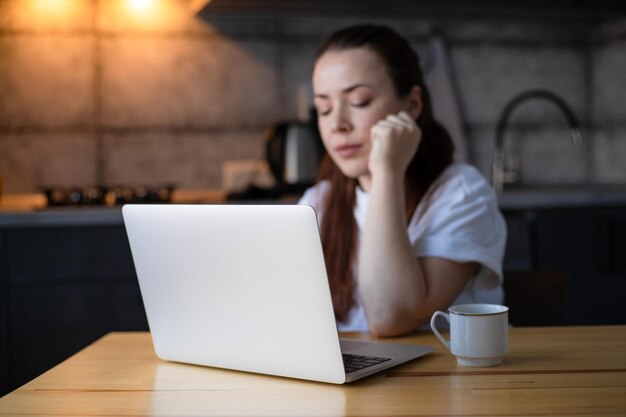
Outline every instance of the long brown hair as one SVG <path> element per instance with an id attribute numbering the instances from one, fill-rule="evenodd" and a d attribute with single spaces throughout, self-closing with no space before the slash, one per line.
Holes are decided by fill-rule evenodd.
<path id="1" fill-rule="evenodd" d="M 316 61 L 326 52 L 358 48 L 367 48 L 376 53 L 383 61 L 393 83 L 396 95 L 400 98 L 406 98 L 415 85 L 421 88 L 422 110 L 416 121 L 422 131 L 422 138 L 419 148 L 407 169 L 405 177 L 406 215 L 408 221 L 427 189 L 452 161 L 454 148 L 449 134 L 444 127 L 434 119 L 429 91 L 424 83 L 418 56 L 407 40 L 389 27 L 368 24 L 348 27 L 332 34 L 318 52 Z M 345 176 L 327 154 L 321 164 L 318 181 L 327 180 L 330 186 L 326 194 L 321 225 L 321 236 L 335 314 L 338 320 L 345 321 L 349 311 L 354 304 L 354 282 L 352 269 L 356 258 L 357 234 L 357 226 L 353 213 L 356 197 L 357 180 Z"/>

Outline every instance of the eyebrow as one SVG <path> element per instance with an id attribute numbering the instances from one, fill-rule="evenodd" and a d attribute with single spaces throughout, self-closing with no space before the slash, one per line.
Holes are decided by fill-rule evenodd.
<path id="1" fill-rule="evenodd" d="M 341 90 L 342 93 L 348 93 L 358 88 L 364 87 L 368 88 L 373 89 L 373 86 L 369 84 L 365 83 L 357 83 Z M 329 95 L 323 94 L 315 94 L 314 97 L 315 98 L 327 99 Z"/>

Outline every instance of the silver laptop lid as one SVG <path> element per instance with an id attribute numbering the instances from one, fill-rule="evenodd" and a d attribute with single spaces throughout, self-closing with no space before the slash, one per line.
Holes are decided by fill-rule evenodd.
<path id="1" fill-rule="evenodd" d="M 335 383 L 344 383 L 345 376 L 315 212 L 311 207 L 300 205 L 133 205 L 125 205 L 122 211 L 156 353 L 161 359 Z"/>

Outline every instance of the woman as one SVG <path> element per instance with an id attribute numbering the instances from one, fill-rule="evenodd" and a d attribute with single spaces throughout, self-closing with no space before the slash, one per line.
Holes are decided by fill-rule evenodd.
<path id="1" fill-rule="evenodd" d="M 322 165 L 320 181 L 303 195 L 299 203 L 312 205 L 317 210 L 335 312 L 340 331 L 368 331 L 377 336 L 396 336 L 412 331 L 427 323 L 434 311 L 447 308 L 451 304 L 478 302 L 502 303 L 503 294 L 501 284 L 501 266 L 506 236 L 506 226 L 498 209 L 495 193 L 477 170 L 468 165 L 452 162 L 453 146 L 447 131 L 434 120 L 428 91 L 423 81 L 418 57 L 405 39 L 389 28 L 371 25 L 359 25 L 340 30 L 331 36 L 318 53 L 313 73 L 314 104 L 317 110 L 319 129 L 328 154 Z"/>

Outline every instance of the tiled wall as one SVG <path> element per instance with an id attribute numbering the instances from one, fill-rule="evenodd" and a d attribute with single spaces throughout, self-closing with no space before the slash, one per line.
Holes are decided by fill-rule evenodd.
<path id="1" fill-rule="evenodd" d="M 601 181 L 626 183 L 626 21 L 621 21 L 603 27 L 594 38 L 594 45 L 592 58 L 593 64 L 593 91 L 592 110 L 596 128 L 594 137 L 595 143 L 594 163 L 596 177 Z"/>
<path id="2" fill-rule="evenodd" d="M 183 188 L 214 188 L 222 185 L 222 163 L 230 159 L 263 159 L 263 133 L 276 120 L 296 117 L 298 91 L 310 91 L 310 74 L 316 49 L 330 31 L 365 18 L 301 17 L 286 18 L 221 16 L 192 17 L 188 0 L 152 0 L 153 10 L 129 10 L 129 0 L 0 0 L 0 171 L 6 193 L 33 193 L 40 185 L 147 184 L 174 183 Z M 504 104 L 517 93 L 528 88 L 548 88 L 564 98 L 583 121 L 586 135 L 584 148 L 571 147 L 563 117 L 549 103 L 529 102 L 516 110 L 506 142 L 519 157 L 524 182 L 626 181 L 626 23 L 618 21 L 596 29 L 551 23 L 438 22 L 412 19 L 371 19 L 367 21 L 389 24 L 408 37 L 421 54 L 428 56 L 430 34 L 435 28 L 447 41 L 461 99 L 470 160 L 488 176 L 496 121 Z"/>

